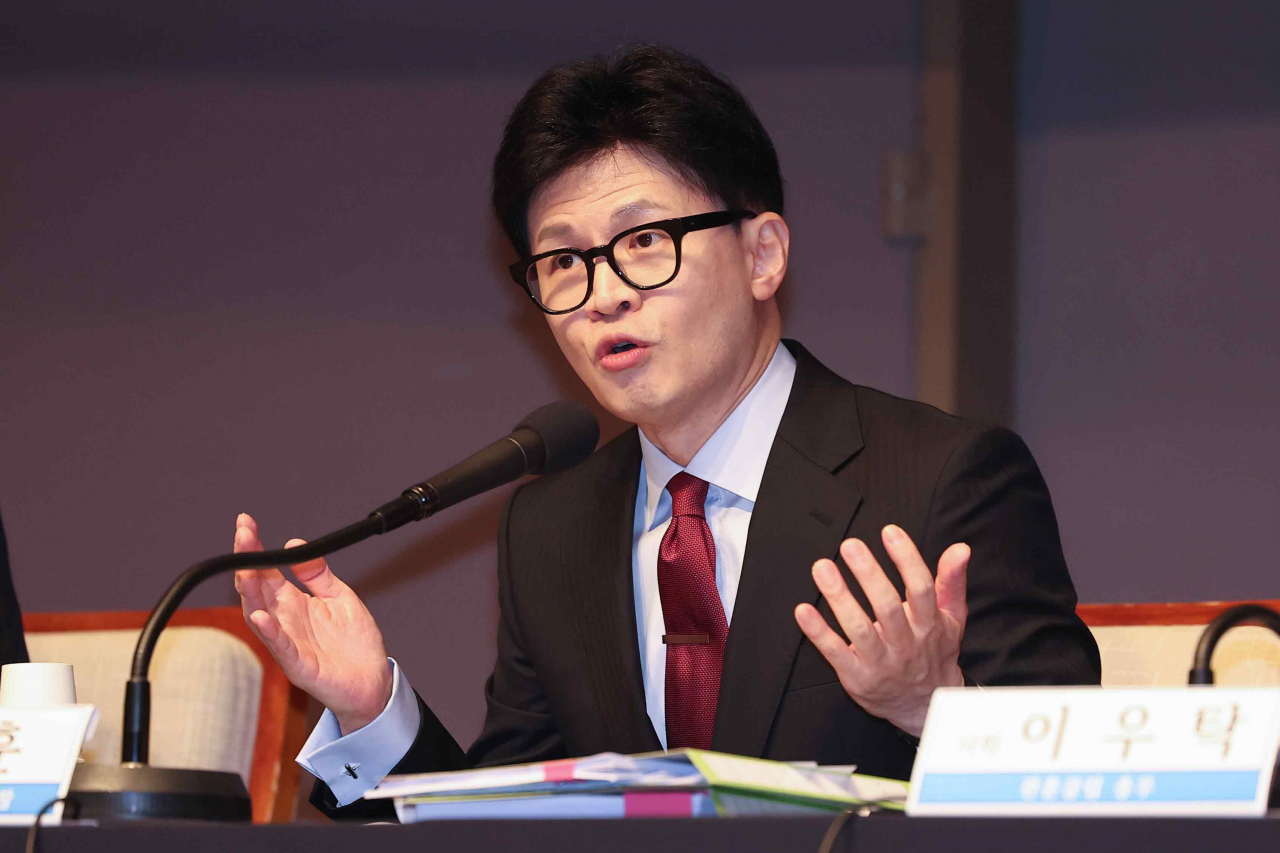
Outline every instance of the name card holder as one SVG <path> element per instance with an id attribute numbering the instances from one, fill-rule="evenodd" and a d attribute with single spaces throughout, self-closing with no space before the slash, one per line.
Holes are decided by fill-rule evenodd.
<path id="1" fill-rule="evenodd" d="M 1259 816 L 1265 814 L 1280 740 L 1280 688 L 1231 688 L 1200 686 L 1108 689 L 1093 687 L 946 688 L 934 692 L 913 771 L 907 810 L 910 815 L 989 816 L 1037 815 L 1130 816 L 1172 815 Z"/>
<path id="2" fill-rule="evenodd" d="M 42 808 L 51 801 L 66 796 L 82 745 L 96 716 L 96 709 L 91 705 L 76 705 L 54 708 L 24 708 L 0 707 L 0 825 L 31 824 Z M 57 824 L 61 819 L 64 804 L 58 803 L 49 809 L 41 823 Z"/>

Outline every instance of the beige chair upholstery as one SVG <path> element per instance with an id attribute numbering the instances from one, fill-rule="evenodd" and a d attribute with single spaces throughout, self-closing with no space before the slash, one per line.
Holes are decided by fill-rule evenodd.
<path id="1" fill-rule="evenodd" d="M 1207 623 L 1234 603 L 1228 601 L 1191 604 L 1080 605 L 1079 612 L 1098 642 L 1102 661 L 1102 685 L 1107 686 L 1145 686 L 1186 684 L 1198 641 Z M 1236 686 L 1280 686 L 1280 637 L 1262 627 L 1243 625 L 1228 631 L 1219 643 L 1211 662 L 1216 684 Z M 1278 602 L 1262 602 L 1273 606 Z"/>
<path id="2" fill-rule="evenodd" d="M 264 668 L 253 651 L 241 640 L 221 630 L 204 627 L 173 627 L 162 633 L 150 669 L 152 704 L 149 762 L 155 766 L 218 770 L 238 773 L 248 786 L 252 767 Z M 139 630 L 108 630 L 28 633 L 26 639 L 31 661 L 69 662 L 74 668 L 78 700 L 98 706 L 100 717 L 96 731 L 82 753 L 89 763 L 118 763 L 120 759 L 124 693 Z"/>
<path id="3" fill-rule="evenodd" d="M 1142 686 L 1186 684 L 1197 642 L 1204 629 L 1204 625 L 1158 625 L 1154 626 L 1104 626 L 1091 628 L 1100 649 L 1102 660 L 1103 686 Z M 1253 626 L 1241 626 L 1227 633 L 1219 644 L 1212 662 L 1216 684 L 1232 686 L 1280 685 L 1280 638 L 1267 629 Z"/>

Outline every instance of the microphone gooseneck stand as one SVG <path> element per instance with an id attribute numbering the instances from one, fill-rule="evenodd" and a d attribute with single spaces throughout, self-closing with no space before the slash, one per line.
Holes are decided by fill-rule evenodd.
<path id="1" fill-rule="evenodd" d="M 1228 630 L 1246 622 L 1260 623 L 1280 636 L 1280 614 L 1270 608 L 1260 604 L 1242 604 L 1228 609 L 1211 621 L 1203 632 L 1198 642 L 1194 657 L 1193 667 L 1190 671 L 1188 684 L 1214 684 L 1214 677 L 1210 664 L 1213 653 L 1218 643 Z"/>
<path id="2" fill-rule="evenodd" d="M 319 558 L 436 512 L 440 504 L 433 489 L 416 486 L 361 521 L 292 549 L 225 554 L 211 558 L 189 568 L 169 587 L 148 617 L 135 648 L 130 679 L 125 690 L 121 765 L 79 764 L 72 781 L 70 794 L 79 804 L 81 818 L 155 818 L 242 821 L 251 820 L 251 802 L 243 781 L 238 773 L 207 770 L 149 767 L 150 697 L 149 667 L 160 635 L 174 612 L 194 588 L 214 575 L 233 570 L 297 564 Z"/>
<path id="3" fill-rule="evenodd" d="M 1189 685 L 1214 685 L 1214 676 L 1211 666 L 1212 656 L 1220 640 L 1231 629 L 1244 623 L 1261 624 L 1280 636 L 1280 613 L 1262 604 L 1242 604 L 1228 609 L 1213 619 L 1202 633 L 1197 645 L 1188 681 Z M 1272 777 L 1272 783 L 1267 805 L 1272 809 L 1280 807 L 1280 756 L 1277 756 L 1277 767 Z"/>
<path id="4" fill-rule="evenodd" d="M 580 404 L 561 401 L 547 405 L 529 414 L 512 432 L 448 469 L 412 487 L 358 522 L 293 549 L 225 554 L 195 564 L 172 583 L 151 612 L 136 645 L 125 697 L 121 766 L 80 764 L 73 777 L 68 798 L 76 801 L 84 818 L 156 818 L 243 821 L 251 819 L 251 802 L 241 777 L 233 772 L 149 767 L 150 697 L 149 667 L 160 633 L 191 590 L 210 577 L 231 570 L 297 564 L 320 558 L 374 536 L 428 517 L 449 506 L 527 475 L 555 473 L 581 462 L 594 451 L 600 435 L 597 421 L 588 408 Z"/>

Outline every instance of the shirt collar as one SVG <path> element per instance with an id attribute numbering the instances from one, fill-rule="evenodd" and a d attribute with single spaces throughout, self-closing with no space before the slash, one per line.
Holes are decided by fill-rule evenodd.
<path id="1" fill-rule="evenodd" d="M 789 397 L 796 369 L 795 359 L 785 346 L 778 345 L 768 366 L 747 395 L 698 451 L 685 469 L 672 460 L 639 431 L 646 483 L 646 523 L 651 525 L 659 502 L 671 477 L 682 470 L 749 501 L 755 502 L 769 453 Z"/>

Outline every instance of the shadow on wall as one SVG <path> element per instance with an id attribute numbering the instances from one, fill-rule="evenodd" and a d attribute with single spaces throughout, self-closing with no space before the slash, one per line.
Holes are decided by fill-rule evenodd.
<path id="1" fill-rule="evenodd" d="M 111 4 L 110 14 L 102 14 L 99 0 L 61 0 L 52 3 L 0 4 L 0 75 L 60 73 L 191 73 L 325 75 L 394 78 L 448 74 L 538 73 L 552 62 L 610 50 L 636 40 L 670 42 L 698 53 L 715 66 L 760 67 L 901 67 L 912 62 L 912 28 L 901 24 L 914 7 L 914 0 L 837 4 L 815 0 L 791 0 L 784 15 L 762 27 L 759 18 L 773 9 L 760 3 L 739 8 L 747 14 L 726 15 L 718 4 L 692 4 L 678 0 L 650 0 L 639 15 L 634 5 L 561 0 L 550 15 L 545 6 L 509 0 L 450 5 L 447 15 L 419 0 L 382 0 L 377 4 L 323 3 L 289 0 L 264 3 L 242 0 L 186 4 L 142 0 Z"/>
<path id="2" fill-rule="evenodd" d="M 1132 0 L 1123 4 L 1104 0 L 1085 0 L 1073 3 L 1024 3 L 1019 62 L 1020 131 L 1035 134 L 1055 128 L 1125 127 L 1170 124 L 1182 125 L 1214 119 L 1247 119 L 1278 114 L 1277 83 L 1280 79 L 1280 51 L 1275 50 L 1275 35 L 1280 29 L 1280 4 L 1237 0 L 1209 3 L 1169 3 L 1165 0 Z"/>

